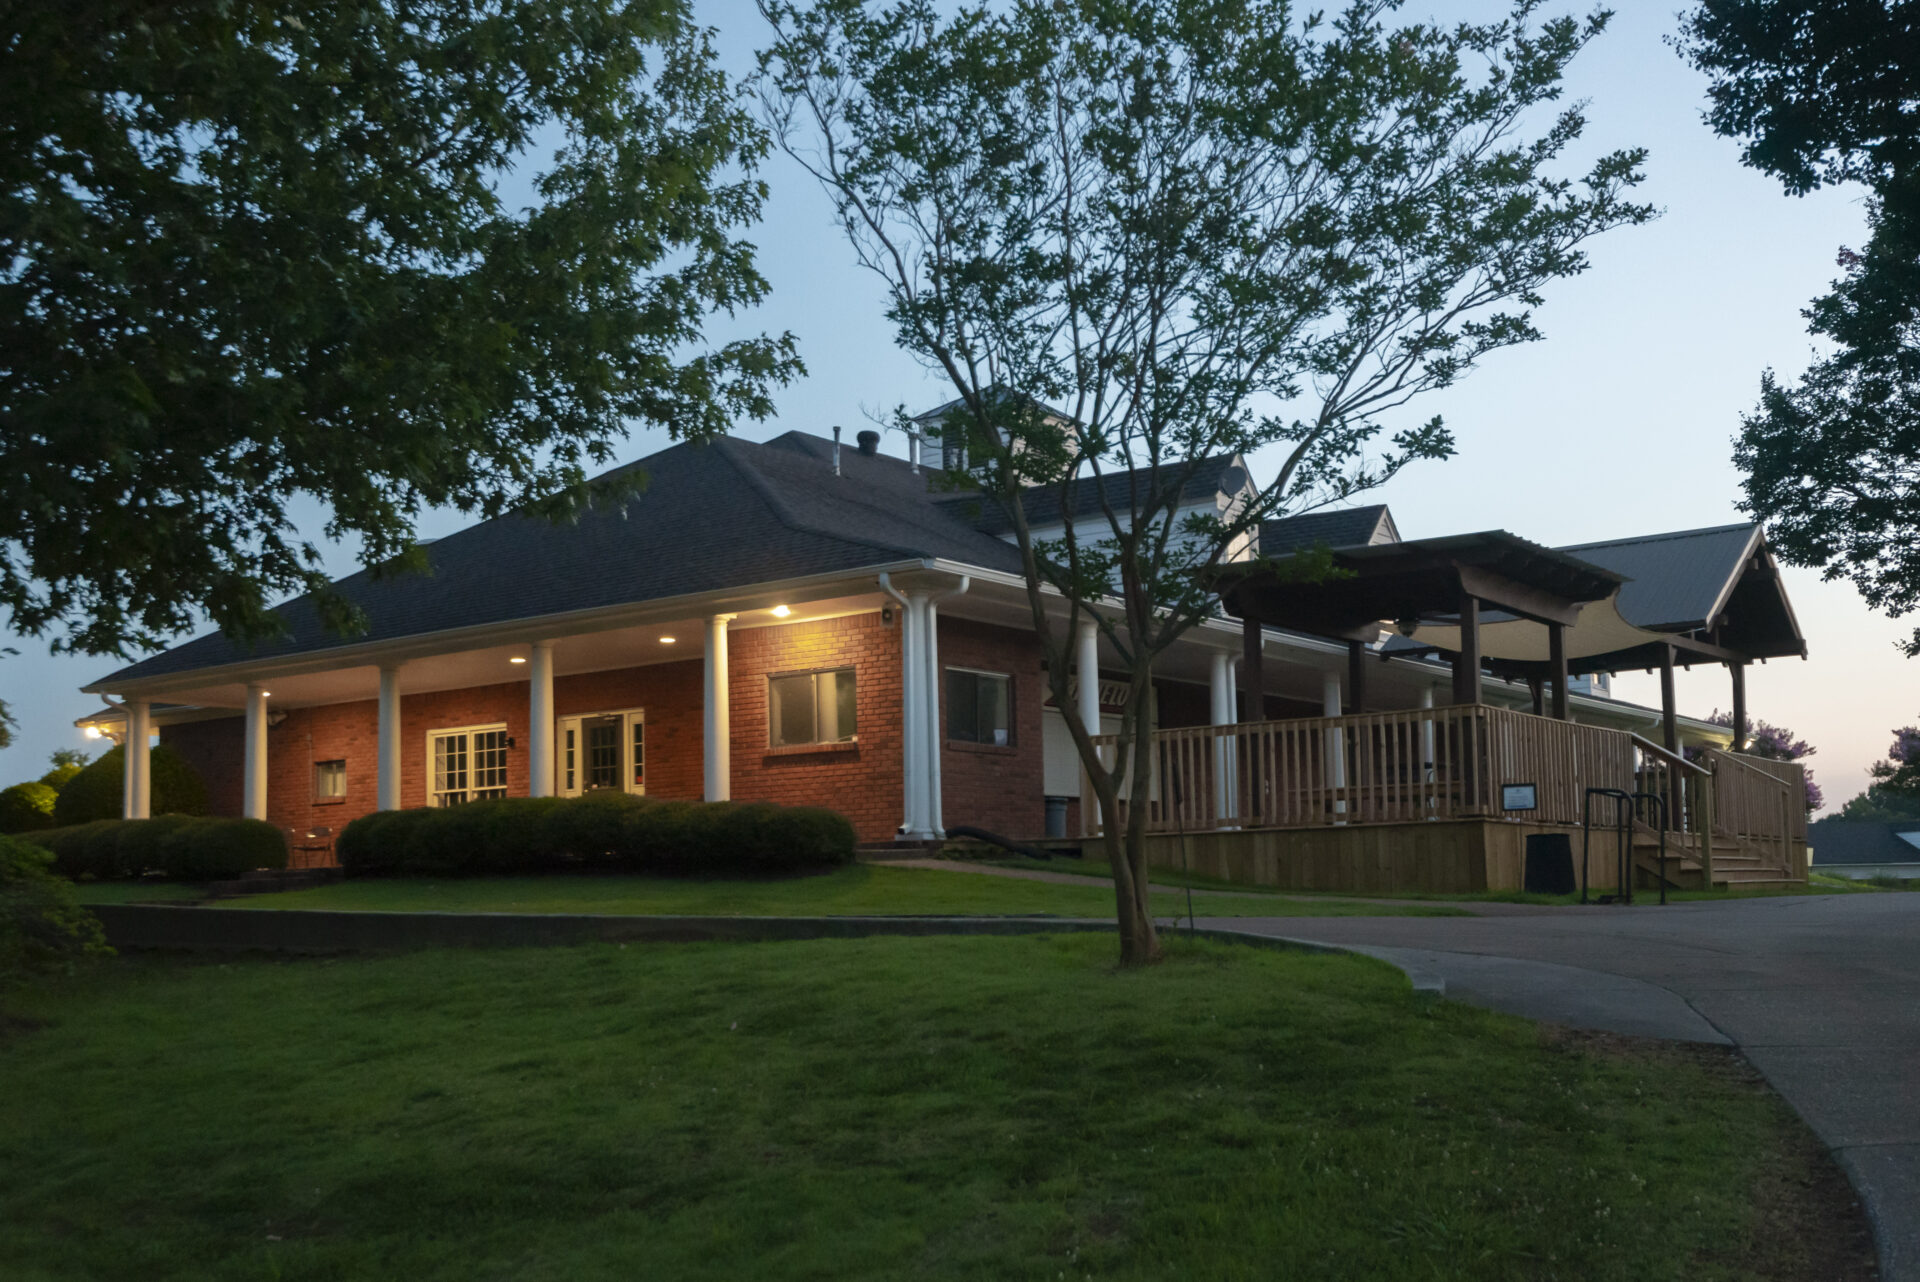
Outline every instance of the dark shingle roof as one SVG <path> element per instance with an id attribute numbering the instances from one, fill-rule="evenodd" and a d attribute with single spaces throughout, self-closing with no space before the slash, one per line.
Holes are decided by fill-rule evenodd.
<path id="1" fill-rule="evenodd" d="M 912 474 L 906 461 L 842 447 L 842 477 L 830 472 L 831 441 L 790 432 L 763 445 L 732 438 L 672 446 L 628 467 L 644 467 L 647 489 L 620 509 L 592 510 L 570 525 L 515 514 L 482 522 L 428 545 L 431 574 L 377 577 L 365 570 L 338 581 L 338 589 L 366 612 L 370 631 L 349 639 L 326 631 L 310 599 L 297 598 L 276 609 L 288 626 L 289 636 L 248 650 L 214 632 L 117 671 L 97 684 L 179 673 L 255 658 L 286 656 L 455 629 L 640 602 L 932 556 L 1017 574 L 1019 559 L 1012 546 L 976 529 L 928 491 L 929 476 Z"/>
<path id="2" fill-rule="evenodd" d="M 1077 520 L 1102 517 L 1101 494 L 1116 511 L 1127 511 L 1137 500 L 1136 495 L 1147 487 L 1144 478 L 1137 481 L 1132 471 L 1109 471 L 1097 478 L 1087 475 L 1075 481 L 1070 495 Z M 1180 507 L 1210 502 L 1216 495 L 1237 493 L 1247 482 L 1246 470 L 1237 455 L 1221 455 L 1200 459 L 1181 483 Z M 946 505 L 982 530 L 997 534 L 1012 532 L 1012 523 L 996 501 L 977 494 L 962 494 L 945 499 Z M 1029 526 L 1048 526 L 1065 522 L 1058 488 L 1037 486 L 1027 492 L 1023 504 Z"/>
<path id="3" fill-rule="evenodd" d="M 1399 535 L 1386 505 L 1370 505 L 1361 507 L 1314 512 L 1262 522 L 1259 549 L 1263 556 L 1279 556 L 1325 544 L 1329 549 L 1399 541 Z"/>
<path id="4" fill-rule="evenodd" d="M 1572 546 L 1559 549 L 1627 578 L 1618 600 L 1619 611 L 1628 622 L 1649 630 L 1678 631 L 1706 627 L 1740 576 L 1745 559 L 1760 531 L 1757 525 L 1746 523 Z"/>
<path id="5" fill-rule="evenodd" d="M 1813 849 L 1812 865 L 1895 863 L 1920 863 L 1920 847 L 1901 838 L 1900 834 L 1905 833 L 1920 837 L 1920 821 L 1888 822 L 1826 818 L 1809 825 L 1808 840 Z"/>

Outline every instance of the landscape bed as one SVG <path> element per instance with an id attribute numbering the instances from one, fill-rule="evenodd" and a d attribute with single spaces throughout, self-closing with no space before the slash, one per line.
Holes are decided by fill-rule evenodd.
<path id="1" fill-rule="evenodd" d="M 1367 959 L 1172 941 L 1164 966 L 1120 972 L 1106 936 L 429 952 L 349 961 L 203 963 L 127 958 L 12 998 L 0 1045 L 0 1088 L 11 1113 L 0 1142 L 0 1275 L 21 1279 L 622 1278 L 1140 1278 L 1201 1277 L 1711 1279 L 1867 1277 L 1872 1260 L 1847 1186 L 1801 1124 L 1728 1052 L 1583 1038 L 1412 994 L 1400 973 Z"/>

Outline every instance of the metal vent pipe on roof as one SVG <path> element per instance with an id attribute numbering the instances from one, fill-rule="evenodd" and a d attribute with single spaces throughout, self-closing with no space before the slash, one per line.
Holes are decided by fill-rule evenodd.
<path id="1" fill-rule="evenodd" d="M 838 424 L 832 427 L 833 440 L 832 457 L 832 466 L 835 476 L 841 475 L 841 438 L 842 428 Z"/>
<path id="2" fill-rule="evenodd" d="M 871 429 L 859 431 L 856 438 L 858 451 L 861 455 L 871 457 L 877 455 L 878 446 L 880 442 L 880 432 Z"/>

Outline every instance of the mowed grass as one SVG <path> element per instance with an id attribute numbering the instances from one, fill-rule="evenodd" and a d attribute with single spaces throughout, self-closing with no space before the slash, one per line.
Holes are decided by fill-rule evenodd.
<path id="1" fill-rule="evenodd" d="M 12 1279 L 894 1279 L 1725 1279 L 1762 1276 L 1753 1243 L 1768 1231 L 1763 1184 L 1804 1192 L 1805 1133 L 1774 1097 L 1707 1059 L 1596 1052 L 1519 1020 L 1414 997 L 1399 972 L 1366 959 L 1173 941 L 1165 965 L 1119 972 L 1110 937 L 1063 936 L 429 952 L 377 959 L 209 964 L 123 960 L 57 988 L 17 996 L 0 1049 L 0 1275 Z"/>
<path id="2" fill-rule="evenodd" d="M 903 915 L 1042 915 L 1111 918 L 1116 910 L 1112 889 L 1107 884 L 1067 885 L 978 873 L 857 864 L 816 875 L 766 880 L 574 875 L 512 878 L 433 879 L 379 878 L 346 880 L 315 888 L 223 901 L 222 907 L 253 909 L 323 909 L 381 911 L 790 916 Z M 1458 915 L 1457 908 L 1359 905 L 1194 892 L 1193 909 L 1198 916 L 1317 916 L 1368 914 Z M 1168 918 L 1186 915 L 1187 895 L 1170 892 L 1153 896 L 1154 913 Z"/>

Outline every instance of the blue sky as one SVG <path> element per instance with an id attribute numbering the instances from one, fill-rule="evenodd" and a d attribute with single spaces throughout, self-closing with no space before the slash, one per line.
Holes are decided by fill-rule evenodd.
<path id="1" fill-rule="evenodd" d="M 1589 128 L 1582 153 L 1639 144 L 1651 151 L 1642 195 L 1665 211 L 1652 226 L 1614 231 L 1591 245 L 1591 270 L 1552 289 L 1538 318 L 1547 341 L 1497 355 L 1455 387 L 1415 405 L 1421 416 L 1444 413 L 1460 444 L 1456 459 L 1412 468 L 1378 493 L 1409 538 L 1499 526 L 1548 545 L 1738 521 L 1730 442 L 1766 368 L 1797 375 L 1813 350 L 1799 312 L 1833 278 L 1836 248 L 1863 240 L 1860 193 L 1841 189 L 1795 199 L 1739 163 L 1737 144 L 1714 137 L 1700 121 L 1704 82 L 1662 41 L 1674 28 L 1672 6 L 1635 4 L 1573 66 L 1568 97 L 1588 99 Z M 861 273 L 830 221 L 827 202 L 791 164 L 776 158 L 764 173 L 774 191 L 754 240 L 774 294 L 750 326 L 796 333 L 811 374 L 778 396 L 779 420 L 741 428 L 744 437 L 867 426 L 863 411 L 934 404 L 950 395 L 892 342 L 877 281 Z M 1890 727 L 1920 720 L 1920 670 L 1893 648 L 1906 627 L 1868 611 L 1849 585 L 1822 583 L 1816 571 L 1788 569 L 1787 580 L 1812 656 L 1753 668 L 1748 682 L 1753 715 L 1790 726 L 1819 749 L 1811 764 L 1833 804 L 1864 788 L 1866 765 L 1886 752 Z M 76 689 L 116 666 L 112 660 L 50 656 L 44 642 L 11 638 L 21 655 L 0 660 L 0 691 L 21 723 L 14 747 L 0 751 L 0 785 L 39 775 L 52 748 L 82 743 L 70 722 L 99 705 Z M 719 28 L 726 61 L 744 72 L 762 35 L 751 3 L 703 3 L 702 19 Z M 1679 679 L 1682 707 L 1703 714 L 1728 702 L 1724 671 L 1704 668 Z M 1656 679 L 1622 673 L 1616 694 L 1657 703 Z M 637 458 L 666 443 L 657 436 L 634 436 L 622 457 Z M 1484 6 L 1416 4 L 1405 12 L 1481 13 Z M 438 535 L 464 522 L 442 513 L 423 532 Z"/>

